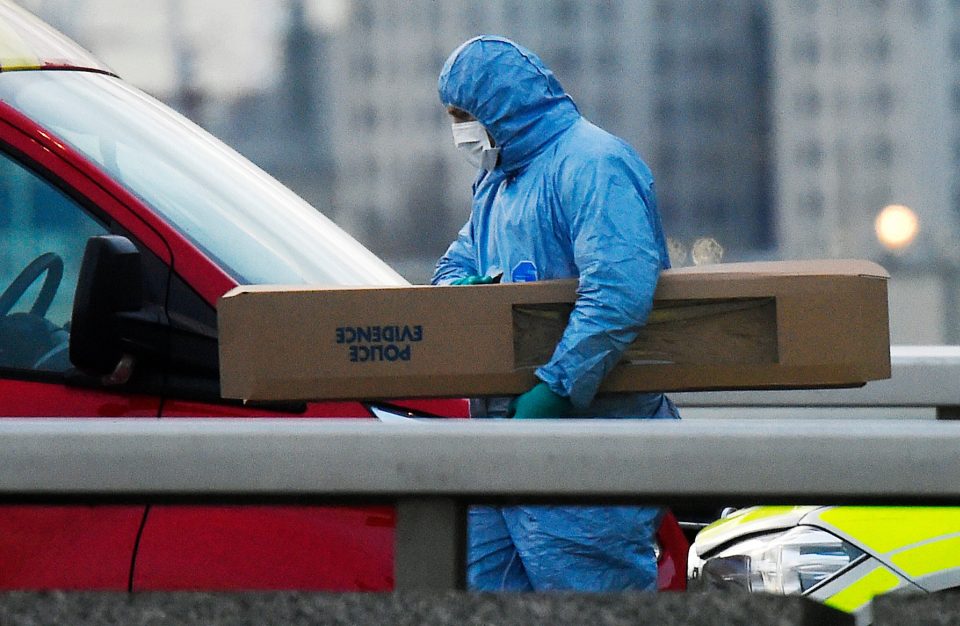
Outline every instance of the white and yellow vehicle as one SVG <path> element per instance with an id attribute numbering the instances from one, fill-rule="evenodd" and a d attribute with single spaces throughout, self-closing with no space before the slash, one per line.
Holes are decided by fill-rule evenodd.
<path id="1" fill-rule="evenodd" d="M 875 596 L 895 591 L 931 593 L 960 588 L 960 507 L 763 506 L 738 510 L 702 530 L 691 547 L 688 562 L 689 589 L 740 589 L 745 591 L 801 595 L 856 615 L 858 624 L 870 621 L 870 600 Z"/>

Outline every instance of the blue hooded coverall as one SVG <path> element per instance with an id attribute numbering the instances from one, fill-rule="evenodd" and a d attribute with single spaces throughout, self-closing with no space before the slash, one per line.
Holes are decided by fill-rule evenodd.
<path id="1" fill-rule="evenodd" d="M 535 371 L 537 377 L 575 406 L 570 417 L 679 417 L 673 404 L 663 394 L 612 394 L 595 397 L 599 386 L 648 318 L 660 270 L 670 267 L 650 170 L 629 145 L 585 120 L 552 73 L 533 52 L 501 37 L 481 36 L 464 43 L 447 59 L 438 81 L 441 103 L 470 112 L 491 135 L 500 151 L 499 164 L 491 171 L 481 170 L 474 184 L 471 216 L 436 267 L 433 284 L 446 284 L 470 275 L 491 276 L 502 272 L 504 283 L 579 277 L 578 297 L 566 329 L 550 361 Z M 607 591 L 656 588 L 656 564 L 653 545 L 661 513 L 659 508 L 627 506 L 477 506 L 469 511 L 468 584 L 473 590 L 548 590 Z M 480 401 L 488 418 L 506 414 L 506 401 Z"/>

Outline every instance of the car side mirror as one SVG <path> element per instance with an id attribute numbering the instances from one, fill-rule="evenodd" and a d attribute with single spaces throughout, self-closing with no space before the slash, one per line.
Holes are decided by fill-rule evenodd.
<path id="1" fill-rule="evenodd" d="M 143 307 L 143 290 L 140 252 L 128 238 L 114 235 L 92 236 L 87 242 L 80 271 L 72 313 L 69 353 L 71 362 L 80 370 L 89 374 L 105 376 L 115 372 L 128 351 L 124 335 L 125 317 L 140 312 Z"/>

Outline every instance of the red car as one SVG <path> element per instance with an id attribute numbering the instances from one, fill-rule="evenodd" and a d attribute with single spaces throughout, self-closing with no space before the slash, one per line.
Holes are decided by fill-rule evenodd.
<path id="1" fill-rule="evenodd" d="M 81 48 L 14 4 L 0 0 L 0 395 L 0 416 L 177 418 L 186 416 L 373 417 L 375 407 L 360 401 L 248 406 L 220 398 L 217 355 L 216 304 L 218 297 L 235 285 L 252 283 L 403 284 L 403 278 L 296 195 L 187 120 L 117 77 Z M 389 590 L 393 586 L 393 508 L 341 508 L 310 506 L 192 506 L 158 504 L 109 506 L 0 506 L 0 588 L 150 590 L 197 589 L 212 590 L 245 589 Z M 687 545 L 671 516 L 661 532 L 661 588 L 683 588 Z M 391 402 L 392 408 L 424 415 L 466 417 L 465 400 L 420 400 Z"/>

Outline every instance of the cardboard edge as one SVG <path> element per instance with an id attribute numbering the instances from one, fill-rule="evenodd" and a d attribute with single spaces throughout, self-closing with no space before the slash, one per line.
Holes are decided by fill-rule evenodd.
<path id="1" fill-rule="evenodd" d="M 846 275 L 890 279 L 890 273 L 876 262 L 863 259 L 831 259 L 829 260 L 810 260 L 742 262 L 674 268 L 662 272 L 661 277 L 709 276 L 719 278 L 735 275 L 741 277 L 752 277 L 761 278 L 773 276 L 809 276 Z"/>

